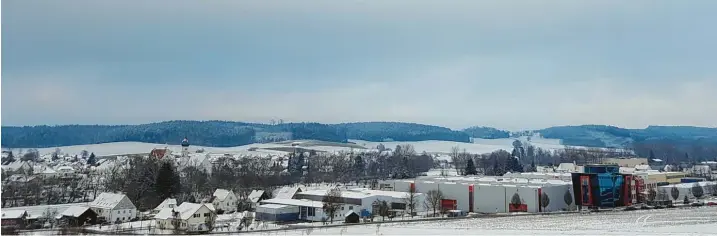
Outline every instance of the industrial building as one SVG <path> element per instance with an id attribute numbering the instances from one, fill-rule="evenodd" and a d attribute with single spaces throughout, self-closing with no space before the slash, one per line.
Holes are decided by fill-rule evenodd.
<path id="1" fill-rule="evenodd" d="M 323 209 L 323 204 L 322 200 L 329 190 L 328 188 L 323 190 L 309 190 L 296 193 L 292 199 L 278 198 L 262 200 L 256 209 L 257 215 L 257 219 L 268 221 L 292 221 L 296 220 L 317 221 L 321 221 L 329 218 Z M 377 211 L 375 208 L 378 202 L 385 201 L 390 205 L 392 210 L 399 210 L 408 211 L 405 203 L 408 196 L 407 192 L 386 191 L 363 188 L 355 188 L 341 191 L 341 206 L 334 217 L 342 219 L 353 213 L 361 217 L 369 217 Z M 421 212 L 425 201 L 424 194 L 420 193 L 415 193 L 414 197 L 415 207 L 414 212 Z"/>
<path id="2" fill-rule="evenodd" d="M 700 197 L 709 195 L 713 194 L 714 186 L 717 185 L 717 182 L 712 182 L 702 181 L 704 182 L 684 183 L 670 185 L 660 186 L 657 191 L 666 193 L 666 197 L 673 201 L 682 201 L 686 197 L 691 200 L 696 198 L 694 193 L 697 186 L 702 189 L 702 193 Z M 674 194 L 673 196 L 673 190 L 680 194 Z"/>
<path id="3" fill-rule="evenodd" d="M 274 198 L 272 199 L 267 199 L 260 202 L 261 205 L 257 206 L 256 211 L 256 219 L 263 221 L 280 221 L 284 222 L 301 220 L 310 221 L 321 221 L 329 217 L 323 212 L 323 203 L 319 201 L 315 201 L 306 199 L 296 199 Z"/>
<path id="4" fill-rule="evenodd" d="M 547 212 L 574 209 L 574 202 L 570 182 L 557 179 L 548 179 L 544 178 L 536 179 L 501 177 L 425 177 L 414 180 L 389 180 L 381 181 L 379 187 L 387 190 L 406 191 L 413 186 L 417 192 L 424 193 L 433 190 L 438 190 L 443 193 L 442 208 L 446 210 L 459 210 L 465 212 L 494 213 L 513 212 Z"/>
<path id="5" fill-rule="evenodd" d="M 574 196 L 577 196 L 576 203 L 579 206 L 594 207 L 619 207 L 632 205 L 635 193 L 641 190 L 633 188 L 635 182 L 632 174 L 619 174 L 619 166 L 615 165 L 585 165 L 585 173 L 572 173 L 572 179 Z"/>
<path id="6" fill-rule="evenodd" d="M 295 221 L 299 219 L 300 206 L 290 205 L 268 204 L 264 204 L 257 207 L 256 212 L 255 219 L 262 221 L 267 221 L 282 222 Z"/>

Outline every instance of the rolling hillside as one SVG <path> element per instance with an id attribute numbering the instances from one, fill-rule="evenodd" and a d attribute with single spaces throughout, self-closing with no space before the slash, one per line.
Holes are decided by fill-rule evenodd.
<path id="1" fill-rule="evenodd" d="M 265 124 L 224 121 L 168 121 L 148 124 L 107 126 L 99 125 L 66 125 L 60 126 L 2 127 L 2 148 L 39 148 L 121 142 L 132 142 L 177 145 L 185 136 L 190 139 L 193 145 L 218 148 L 227 147 L 235 147 L 261 143 L 272 143 L 290 140 L 314 140 L 338 143 L 346 143 L 350 140 L 360 140 L 374 143 L 440 141 L 447 143 L 438 149 L 442 150 L 454 143 L 470 144 L 472 139 L 479 139 L 483 142 L 493 140 L 511 140 L 530 133 L 537 133 L 547 140 L 554 140 L 556 145 L 620 148 L 632 148 L 638 155 L 647 156 L 652 152 L 660 158 L 669 157 L 687 160 L 692 158 L 711 159 L 717 157 L 717 128 L 678 126 L 650 126 L 644 129 L 627 129 L 611 126 L 599 125 L 559 126 L 531 131 L 510 132 L 488 127 L 473 127 L 458 131 L 443 127 L 411 123 L 389 122 L 370 122 L 331 124 L 309 123 L 291 123 L 271 125 Z M 476 151 L 492 149 L 476 147 Z M 425 149 L 434 151 L 433 147 Z"/>

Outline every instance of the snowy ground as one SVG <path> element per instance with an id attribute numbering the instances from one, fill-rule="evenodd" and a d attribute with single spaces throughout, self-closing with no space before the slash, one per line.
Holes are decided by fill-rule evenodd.
<path id="1" fill-rule="evenodd" d="M 468 219 L 449 221 L 416 222 L 406 223 L 389 223 L 378 225 L 363 225 L 329 228 L 321 228 L 268 232 L 263 233 L 257 232 L 249 235 L 309 235 L 717 235 L 717 207 L 703 207 L 701 208 L 652 210 L 648 211 L 614 212 L 582 214 L 573 214 L 546 216 L 525 216 L 492 218 Z"/>
<path id="2" fill-rule="evenodd" d="M 417 152 L 440 153 L 449 153 L 452 147 L 458 146 L 461 150 L 465 149 L 468 153 L 489 153 L 500 149 L 511 150 L 514 138 L 505 138 L 503 139 L 474 139 L 472 143 L 465 143 L 446 141 L 426 141 L 404 142 L 374 142 L 359 140 L 348 140 L 358 145 L 323 142 L 315 142 L 304 140 L 295 142 L 302 143 L 302 148 L 328 152 L 349 151 L 360 151 L 365 150 L 357 147 L 363 147 L 369 150 L 373 150 L 377 145 L 382 144 L 389 149 L 401 144 L 412 144 Z M 62 152 L 71 155 L 78 155 L 84 150 L 95 153 L 98 156 L 107 156 L 148 153 L 155 148 L 162 148 L 166 147 L 176 153 L 181 151 L 180 145 L 172 145 L 136 142 L 115 142 L 111 143 L 84 145 L 79 145 L 58 147 Z M 291 142 L 282 142 L 280 143 L 254 144 L 232 147 L 213 147 L 191 146 L 189 150 L 193 152 L 199 149 L 204 149 L 206 153 L 229 153 L 237 155 L 256 155 L 260 156 L 271 155 L 280 155 L 286 152 L 270 150 L 266 148 L 274 148 L 291 147 Z M 545 139 L 537 137 L 532 137 L 529 142 L 526 137 L 521 137 L 520 140 L 541 148 L 552 150 L 565 148 L 558 139 Z M 42 154 L 48 154 L 54 152 L 56 148 L 42 148 L 37 150 Z"/>

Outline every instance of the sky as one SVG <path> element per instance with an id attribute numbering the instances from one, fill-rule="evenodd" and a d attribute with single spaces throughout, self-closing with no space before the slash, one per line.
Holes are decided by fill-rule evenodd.
<path id="1" fill-rule="evenodd" d="M 170 120 L 227 120 L 261 122 L 281 119 L 285 121 L 334 123 L 364 121 L 396 121 L 432 124 L 456 129 L 477 125 L 514 130 L 543 128 L 558 125 L 603 124 L 640 129 L 650 125 L 672 125 L 717 126 L 717 29 L 717 1 L 618 0 L 482 1 L 373 0 L 355 1 L 190 1 L 2 0 L 2 125 L 75 124 L 136 124 Z"/>

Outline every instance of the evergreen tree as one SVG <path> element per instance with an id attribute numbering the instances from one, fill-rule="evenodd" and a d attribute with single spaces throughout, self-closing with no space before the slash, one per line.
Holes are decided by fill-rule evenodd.
<path id="1" fill-rule="evenodd" d="M 530 171 L 531 172 L 537 172 L 537 167 L 534 160 L 531 162 Z"/>
<path id="2" fill-rule="evenodd" d="M 364 176 L 365 168 L 365 163 L 362 156 L 361 155 L 357 155 L 354 159 L 354 168 L 355 172 L 357 175 L 357 177 L 362 177 Z"/>
<path id="3" fill-rule="evenodd" d="M 91 165 L 95 165 L 96 163 L 96 157 L 94 153 L 91 153 L 87 160 L 87 164 Z"/>
<path id="4" fill-rule="evenodd" d="M 649 160 L 651 163 L 654 158 L 655 160 L 655 155 L 653 151 L 654 150 L 649 150 Z"/>
<path id="5" fill-rule="evenodd" d="M 477 175 L 477 171 L 473 160 L 472 158 L 469 158 L 467 162 L 465 173 L 467 175 Z"/>
<path id="6" fill-rule="evenodd" d="M 155 183 L 155 190 L 160 199 L 164 199 L 172 197 L 179 193 L 181 189 L 181 187 L 178 173 L 176 171 L 174 165 L 170 162 L 163 162 L 160 167 Z"/>
<path id="7" fill-rule="evenodd" d="M 514 157 L 519 157 L 520 154 L 519 154 L 517 149 L 515 148 L 514 148 L 511 153 L 511 156 Z"/>

